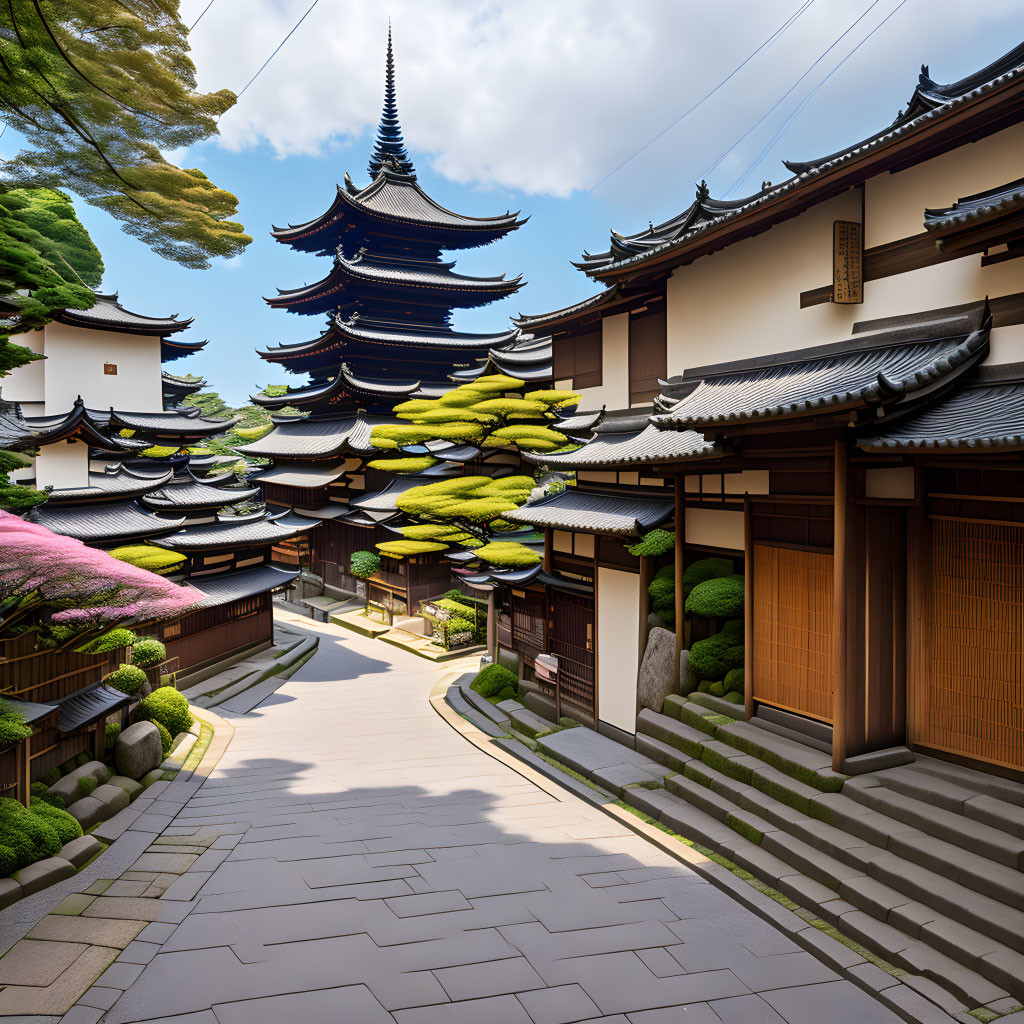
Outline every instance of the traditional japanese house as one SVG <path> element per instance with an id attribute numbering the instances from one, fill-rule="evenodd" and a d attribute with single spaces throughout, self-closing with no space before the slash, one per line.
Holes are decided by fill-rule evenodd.
<path id="1" fill-rule="evenodd" d="M 697 557 L 724 553 L 746 572 L 746 716 L 819 722 L 818 736 L 828 736 L 836 770 L 858 771 L 858 755 L 889 748 L 894 764 L 902 747 L 998 772 L 1024 772 L 1024 604 L 1024 525 L 1021 400 L 1024 359 L 1024 301 L 1020 273 L 1023 197 L 1018 156 L 1024 145 L 1024 44 L 959 82 L 941 85 L 925 70 L 896 120 L 875 135 L 823 158 L 786 164 L 790 176 L 740 201 L 715 202 L 704 185 L 684 214 L 635 234 L 614 235 L 606 253 L 584 256 L 578 265 L 605 289 L 593 298 L 559 312 L 518 320 L 522 329 L 552 334 L 555 384 L 582 390 L 581 414 L 608 410 L 583 450 L 541 460 L 583 466 L 607 452 L 606 428 L 617 416 L 640 415 L 635 431 L 615 446 L 629 457 L 622 469 L 673 479 L 677 575 Z M 656 457 L 669 432 L 678 448 L 658 466 Z M 677 586 L 677 622 L 683 622 L 682 588 Z"/>
<path id="2" fill-rule="evenodd" d="M 514 213 L 475 218 L 446 210 L 423 191 L 403 141 L 397 113 L 393 52 L 389 35 L 383 113 L 368 168 L 370 183 L 360 189 L 347 174 L 327 211 L 310 221 L 272 230 L 274 239 L 299 251 L 330 257 L 331 269 L 321 281 L 265 299 L 272 308 L 325 319 L 325 330 L 313 340 L 277 345 L 259 353 L 267 361 L 309 378 L 308 384 L 252 398 L 270 411 L 297 407 L 304 416 L 273 416 L 274 431 L 238 451 L 246 457 L 274 463 L 253 473 L 271 504 L 294 506 L 323 524 L 311 538 L 314 585 L 320 582 L 333 592 L 357 590 L 357 582 L 349 574 L 350 553 L 394 537 L 369 514 L 379 504 L 394 501 L 391 475 L 365 465 L 381 452 L 369 443 L 372 426 L 393 421 L 392 407 L 410 398 L 436 398 L 452 388 L 459 374 L 479 375 L 493 358 L 536 368 L 544 363 L 544 350 L 512 328 L 492 334 L 461 332 L 452 327 L 452 311 L 479 307 L 515 293 L 522 285 L 520 278 L 466 276 L 455 271 L 455 263 L 441 259 L 442 252 L 470 250 L 496 241 L 525 223 Z M 376 596 L 401 613 L 412 611 L 419 596 L 445 588 L 446 562 L 434 555 L 404 560 L 386 558 L 371 585 Z"/>

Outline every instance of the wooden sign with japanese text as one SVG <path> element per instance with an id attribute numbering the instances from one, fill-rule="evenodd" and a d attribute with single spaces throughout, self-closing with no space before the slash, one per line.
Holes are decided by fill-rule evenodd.
<path id="1" fill-rule="evenodd" d="M 834 221 L 833 274 L 833 303 L 854 304 L 863 302 L 863 249 L 862 226 L 859 222 Z"/>

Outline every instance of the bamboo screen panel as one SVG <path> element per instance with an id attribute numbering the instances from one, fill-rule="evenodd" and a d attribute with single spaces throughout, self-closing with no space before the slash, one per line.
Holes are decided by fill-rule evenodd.
<path id="1" fill-rule="evenodd" d="M 831 554 L 756 544 L 753 550 L 753 637 L 746 640 L 753 645 L 753 697 L 758 701 L 830 722 L 832 718 L 832 666 L 833 558 Z"/>
<path id="2" fill-rule="evenodd" d="M 1024 768 L 1024 527 L 935 519 L 932 523 L 932 567 L 928 661 L 931 678 L 915 690 L 912 706 L 912 736 L 916 743 L 1014 768 Z"/>

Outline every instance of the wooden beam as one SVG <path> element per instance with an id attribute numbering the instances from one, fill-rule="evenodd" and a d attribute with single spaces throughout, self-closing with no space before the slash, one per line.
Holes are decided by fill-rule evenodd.
<path id="1" fill-rule="evenodd" d="M 748 721 L 753 717 L 754 711 L 753 684 L 753 659 L 754 629 L 753 612 L 754 590 L 754 564 L 751 502 L 748 494 L 744 497 L 744 548 L 745 560 L 744 571 L 745 575 L 744 584 L 745 595 L 744 610 L 744 682 L 745 716 Z"/>
<path id="2" fill-rule="evenodd" d="M 847 614 L 847 576 L 849 571 L 847 545 L 848 478 L 847 449 L 845 442 L 837 440 L 834 444 L 834 508 L 832 662 L 833 684 L 833 769 L 841 772 L 846 756 L 846 731 L 848 727 L 848 713 L 847 700 L 849 685 L 846 651 L 849 642 Z"/>
<path id="3" fill-rule="evenodd" d="M 677 692 L 682 681 L 679 674 L 680 657 L 684 647 L 685 638 L 684 634 L 685 622 L 685 597 L 683 591 L 683 575 L 685 568 L 685 478 L 683 474 L 677 473 L 674 477 L 674 523 L 675 537 L 674 560 L 675 584 L 674 600 L 675 622 L 675 654 L 672 673 L 674 687 Z"/>
<path id="4" fill-rule="evenodd" d="M 542 567 L 544 572 L 551 574 L 553 571 L 553 530 L 547 527 L 544 531 L 544 550 Z"/>

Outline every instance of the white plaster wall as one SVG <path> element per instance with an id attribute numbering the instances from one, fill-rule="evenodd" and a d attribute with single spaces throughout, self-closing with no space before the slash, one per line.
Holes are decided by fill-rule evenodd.
<path id="1" fill-rule="evenodd" d="M 0 392 L 5 400 L 21 403 L 24 415 L 39 415 L 43 413 L 45 399 L 44 386 L 46 360 L 40 360 L 16 368 L 0 381 Z M 45 338 L 44 331 L 40 330 L 18 335 L 12 336 L 11 341 L 36 353 L 45 354 Z"/>
<path id="2" fill-rule="evenodd" d="M 52 322 L 45 329 L 45 399 L 47 416 L 68 411 L 80 394 L 87 407 L 99 409 L 117 408 L 125 411 L 154 412 L 162 410 L 160 338 L 91 330 Z M 117 364 L 117 375 L 104 375 L 104 363 Z"/>
<path id="3" fill-rule="evenodd" d="M 638 612 L 640 579 L 639 575 L 612 569 L 598 568 L 596 613 L 598 710 L 600 720 L 633 734 L 636 726 L 637 675 L 639 651 Z"/>
<path id="4" fill-rule="evenodd" d="M 604 406 L 609 410 L 620 410 L 629 408 L 628 350 L 629 313 L 605 317 L 602 321 L 602 386 L 582 389 L 579 409 L 588 411 L 597 410 Z M 556 387 L 571 387 L 570 381 L 558 381 Z"/>
<path id="5" fill-rule="evenodd" d="M 89 484 L 89 469 L 88 446 L 78 441 L 53 443 L 42 448 L 36 458 L 36 487 L 41 488 L 49 486 L 56 488 L 83 487 Z"/>
<path id="6" fill-rule="evenodd" d="M 948 207 L 959 198 L 1000 186 L 1021 176 L 1021 156 L 1024 152 L 1024 124 L 1017 124 L 980 141 L 966 145 L 895 174 L 881 174 L 867 182 L 868 215 L 866 219 L 865 246 L 872 247 L 923 232 L 923 209 Z"/>
<path id="7" fill-rule="evenodd" d="M 738 511 L 697 508 L 686 508 L 685 513 L 685 543 L 735 550 L 742 552 L 744 548 L 744 534 L 743 513 Z"/>

